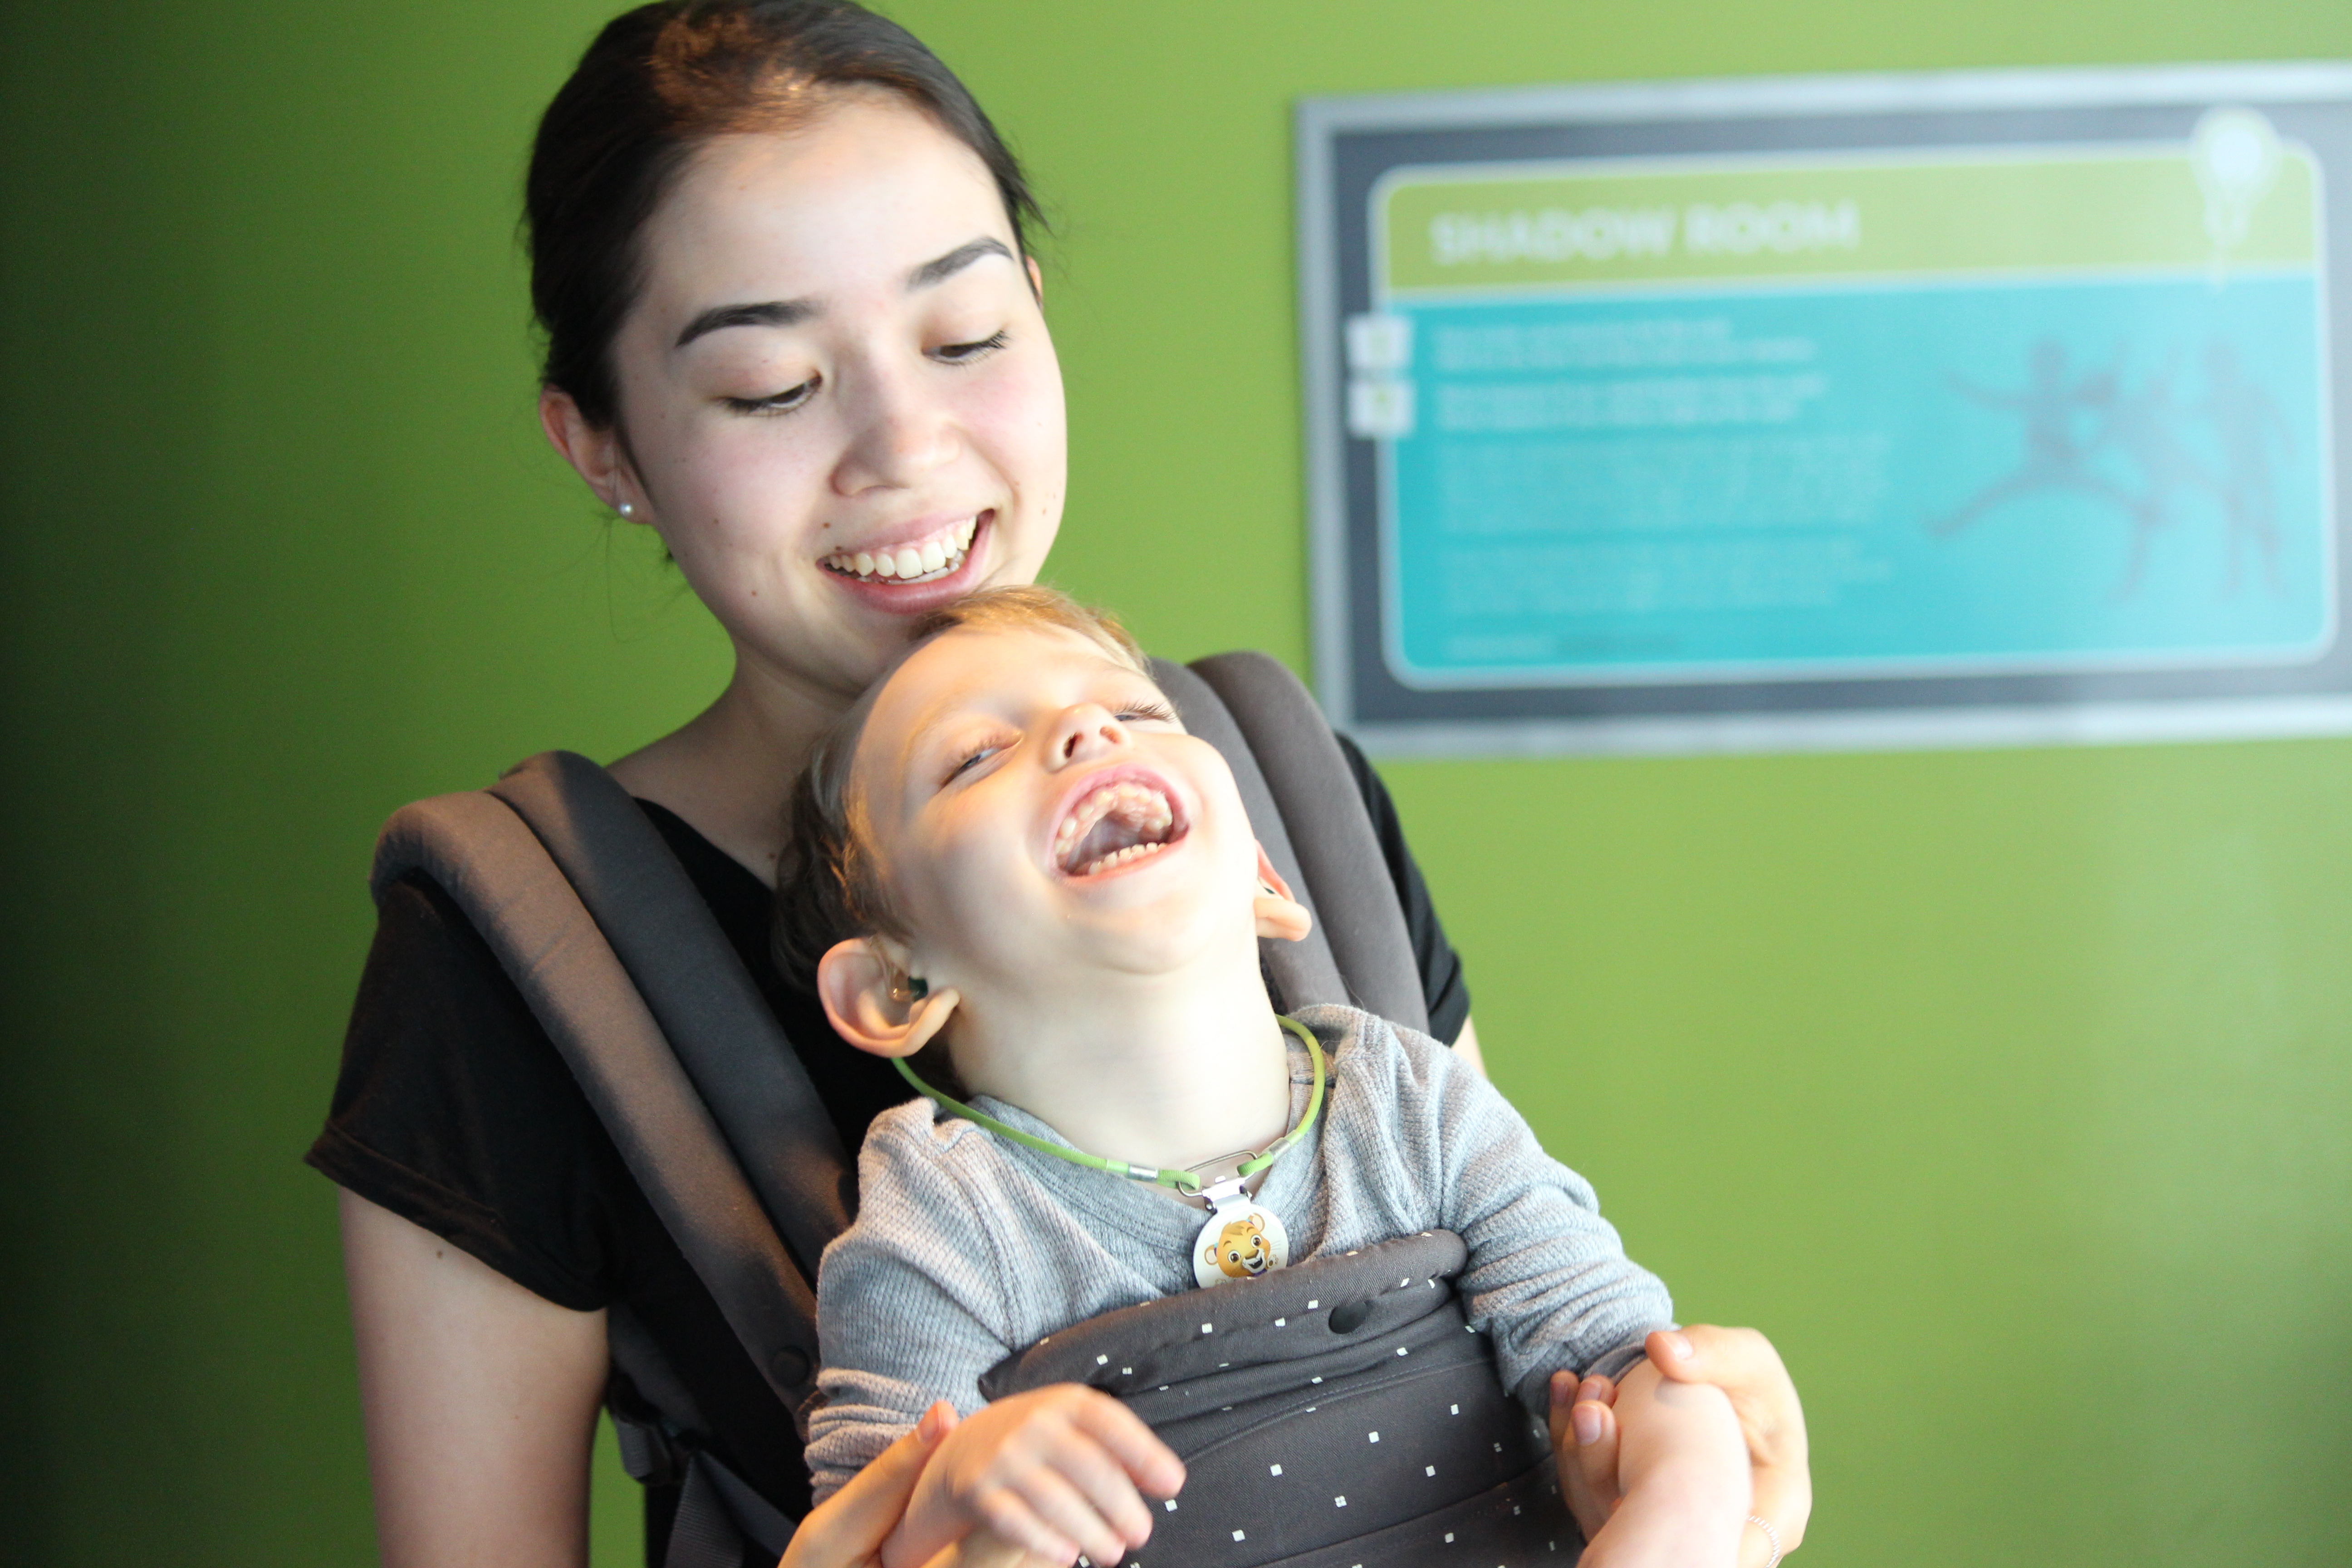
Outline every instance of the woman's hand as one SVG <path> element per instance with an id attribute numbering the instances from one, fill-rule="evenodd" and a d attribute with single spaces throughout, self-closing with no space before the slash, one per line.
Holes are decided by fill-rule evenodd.
<path id="1" fill-rule="evenodd" d="M 1755 1330 L 1695 1325 L 1678 1331 L 1652 1333 L 1644 1346 L 1652 1364 L 1669 1381 L 1718 1386 L 1729 1398 L 1749 1452 L 1754 1514 L 1772 1524 L 1782 1555 L 1801 1545 L 1811 1506 L 1807 1436 L 1799 1396 L 1775 1349 Z M 1588 1541 L 1604 1525 L 1621 1498 L 1617 1472 L 1618 1432 L 1614 1414 L 1615 1385 L 1607 1378 L 1587 1377 L 1580 1385 L 1568 1373 L 1558 1373 L 1551 1384 L 1550 1426 L 1564 1491 Z M 1752 1524 L 1742 1540 L 1740 1568 L 1764 1568 L 1774 1557 L 1774 1542 Z"/>
<path id="2" fill-rule="evenodd" d="M 1149 1538 L 1152 1516 L 1142 1497 L 1172 1498 L 1184 1482 L 1183 1464 L 1132 1411 L 1099 1390 L 1061 1384 L 995 1402 L 963 1422 L 940 1444 L 913 1488 L 898 1528 L 884 1544 L 884 1559 L 898 1568 L 932 1563 L 938 1552 L 968 1536 L 1009 1546 L 1052 1563 L 1071 1564 L 1081 1552 L 1097 1563 L 1117 1563 Z"/>
<path id="3" fill-rule="evenodd" d="M 912 1492 L 939 1444 L 958 1424 L 957 1413 L 943 1400 L 933 1405 L 913 1429 L 894 1442 L 830 1499 L 812 1510 L 800 1524 L 778 1568 L 878 1568 L 882 1544 L 900 1522 Z"/>

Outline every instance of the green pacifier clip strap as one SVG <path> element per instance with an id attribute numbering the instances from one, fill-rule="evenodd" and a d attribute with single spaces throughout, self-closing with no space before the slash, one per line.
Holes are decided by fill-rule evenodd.
<path id="1" fill-rule="evenodd" d="M 1145 1167 L 1106 1159 L 1047 1142 L 1010 1126 L 925 1083 L 903 1058 L 894 1058 L 894 1066 L 917 1091 L 950 1112 L 970 1121 L 997 1135 L 1043 1153 L 1138 1181 L 1150 1182 L 1193 1197 L 1201 1194 L 1202 1183 L 1192 1172 Z M 1268 1167 L 1308 1133 L 1318 1117 L 1326 1088 L 1325 1060 L 1313 1033 L 1289 1016 L 1277 1015 L 1278 1022 L 1306 1045 L 1314 1067 L 1310 1100 L 1299 1123 L 1238 1167 L 1237 1177 L 1244 1180 Z"/>

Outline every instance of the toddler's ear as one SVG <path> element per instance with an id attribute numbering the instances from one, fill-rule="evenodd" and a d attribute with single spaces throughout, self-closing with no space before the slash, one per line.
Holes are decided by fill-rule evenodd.
<path id="1" fill-rule="evenodd" d="M 908 1002 L 900 985 L 901 966 L 894 955 L 872 939 L 858 938 L 838 942 L 822 957 L 817 971 L 817 994 L 836 1033 L 860 1049 L 887 1058 L 912 1057 L 935 1037 L 960 1001 L 960 994 L 950 987 Z"/>
<path id="2" fill-rule="evenodd" d="M 1261 891 L 1254 903 L 1257 936 L 1294 942 L 1303 940 L 1310 931 L 1313 920 L 1308 910 L 1295 900 L 1285 879 L 1274 869 L 1261 845 L 1258 849 L 1258 879 Z"/>

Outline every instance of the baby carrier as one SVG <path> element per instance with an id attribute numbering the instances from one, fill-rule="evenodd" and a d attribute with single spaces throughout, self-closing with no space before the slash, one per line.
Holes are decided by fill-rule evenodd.
<path id="1" fill-rule="evenodd" d="M 527 760 L 488 789 L 421 800 L 394 815 L 380 837 L 371 882 L 378 897 L 411 871 L 430 877 L 467 912 L 561 1051 L 631 1172 L 772 1389 L 804 1431 L 818 1364 L 812 1271 L 824 1246 L 847 1226 L 856 1201 L 854 1164 L 773 1015 L 660 835 L 621 786 L 588 759 L 558 751 Z M 1064 1380 L 1094 1384 L 1128 1403 L 1186 1461 L 1190 1479 L 1133 1563 L 1201 1567 L 1359 1568 L 1458 1562 L 1470 1568 L 1571 1561 L 1581 1543 L 1559 1496 L 1544 1433 L 1502 1389 L 1485 1338 L 1470 1331 L 1452 1286 L 1465 1252 L 1451 1233 L 1432 1232 L 1090 1319 L 1006 1360 L 982 1384 L 992 1399 Z M 1219 747 L 1269 859 L 1316 917 L 1308 940 L 1261 948 L 1278 1006 L 1346 1001 L 1417 1028 L 1427 1024 L 1413 954 L 1387 866 L 1345 757 L 1312 699 L 1283 666 L 1258 653 L 1227 653 L 1185 667 L 1155 660 L 1152 672 L 1192 732 Z M 608 1320 L 614 1373 L 608 1396 L 630 1472 L 647 1486 L 679 1489 L 663 1568 L 730 1568 L 775 1562 L 794 1524 L 706 1448 L 693 1399 L 641 1326 L 617 1307 Z"/>

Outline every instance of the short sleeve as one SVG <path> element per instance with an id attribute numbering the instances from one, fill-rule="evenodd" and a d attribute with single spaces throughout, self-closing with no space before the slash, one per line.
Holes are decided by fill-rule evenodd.
<path id="1" fill-rule="evenodd" d="M 1348 736 L 1337 736 L 1370 816 L 1398 895 L 1423 984 L 1431 1037 L 1450 1045 L 1457 1041 L 1470 1015 L 1471 1004 L 1460 958 L 1447 939 L 1422 875 L 1405 842 L 1392 799 L 1365 756 Z"/>
<path id="2" fill-rule="evenodd" d="M 450 1241 L 549 1301 L 580 1311 L 605 1306 L 618 1289 L 610 1195 L 629 1178 L 586 1100 L 488 945 L 445 892 L 420 876 L 395 884 L 380 903 L 378 926 L 350 1023 L 329 1118 L 308 1162 L 346 1189 Z"/>

